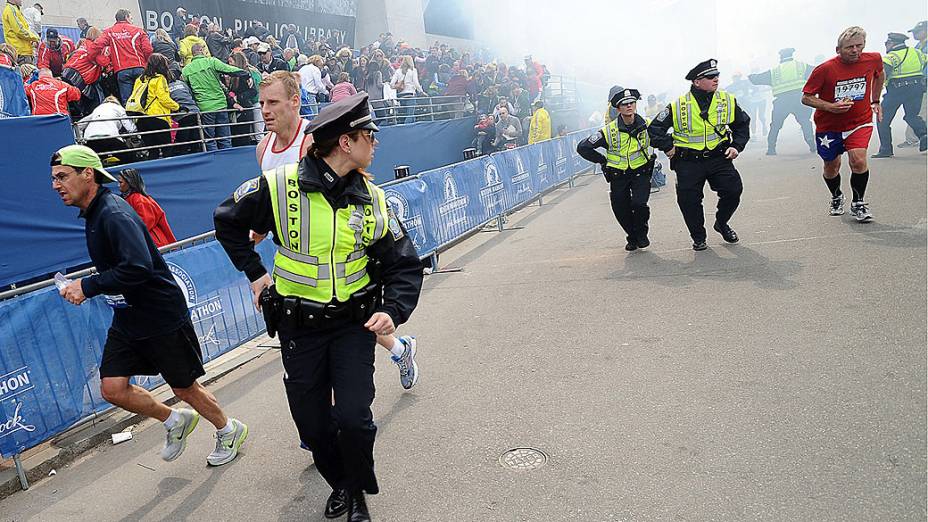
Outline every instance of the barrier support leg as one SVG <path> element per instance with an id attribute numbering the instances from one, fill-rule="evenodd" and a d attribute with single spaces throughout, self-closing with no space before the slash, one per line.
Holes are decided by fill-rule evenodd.
<path id="1" fill-rule="evenodd" d="M 21 459 L 19 454 L 14 454 L 13 458 L 22 489 L 24 491 L 29 489 L 29 484 L 22 464 Z"/>
<path id="2" fill-rule="evenodd" d="M 572 176 L 569 178 L 568 187 L 570 188 L 574 188 L 574 176 Z"/>
<path id="3" fill-rule="evenodd" d="M 453 273 L 462 272 L 464 268 L 447 267 L 443 269 L 439 268 L 439 260 L 437 252 L 433 252 L 429 258 L 429 261 L 431 265 L 431 274 L 438 274 Z"/>

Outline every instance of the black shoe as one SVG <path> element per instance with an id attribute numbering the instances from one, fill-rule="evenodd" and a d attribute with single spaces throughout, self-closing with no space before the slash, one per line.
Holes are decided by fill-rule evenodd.
<path id="1" fill-rule="evenodd" d="M 364 493 L 359 492 L 352 495 L 351 494 L 348 503 L 348 513 L 347 522 L 370 522 L 371 520 L 367 505 L 366 504 Z"/>
<path id="2" fill-rule="evenodd" d="M 714 225 L 714 230 L 721 234 L 724 240 L 729 243 L 737 243 L 739 240 L 738 236 L 732 228 L 726 224 L 722 224 L 717 221 Z"/>
<path id="3" fill-rule="evenodd" d="M 628 241 L 625 247 L 625 251 L 631 252 L 637 250 L 638 247 L 636 243 L 631 241 Z"/>
<path id="4" fill-rule="evenodd" d="M 767 156 L 776 156 L 777 154 L 776 150 L 770 149 L 768 149 L 766 153 Z"/>
<path id="5" fill-rule="evenodd" d="M 348 508 L 347 492 L 343 489 L 337 489 L 332 492 L 326 502 L 324 516 L 329 519 L 339 518 L 347 512 Z"/>
<path id="6" fill-rule="evenodd" d="M 648 238 L 644 237 L 637 240 L 637 247 L 640 249 L 644 249 L 650 246 L 650 242 Z"/>
<path id="7" fill-rule="evenodd" d="M 885 152 L 881 151 L 877 153 L 872 155 L 871 154 L 871 158 L 888 158 L 893 157 L 893 153 L 891 151 L 889 152 Z"/>
<path id="8" fill-rule="evenodd" d="M 702 251 L 707 249 L 708 248 L 707 244 L 704 240 L 702 241 L 694 242 L 693 245 L 693 250 L 696 251 Z"/>

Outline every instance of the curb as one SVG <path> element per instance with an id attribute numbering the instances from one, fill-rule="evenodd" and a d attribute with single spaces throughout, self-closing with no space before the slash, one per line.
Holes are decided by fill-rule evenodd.
<path id="1" fill-rule="evenodd" d="M 73 427 L 52 439 L 22 453 L 21 460 L 28 481 L 31 486 L 46 478 L 52 470 L 60 468 L 74 461 L 84 454 L 110 439 L 112 434 L 123 431 L 128 427 L 148 419 L 118 408 L 113 408 Z M 270 339 L 265 333 L 204 365 L 207 374 L 199 380 L 201 385 L 207 386 L 250 362 L 260 358 L 276 347 L 277 341 Z M 11 467 L 0 472 L 0 501 L 17 492 L 23 491 L 15 467 Z M 155 398 L 169 406 L 179 402 L 168 386 L 163 385 L 151 391 Z"/>

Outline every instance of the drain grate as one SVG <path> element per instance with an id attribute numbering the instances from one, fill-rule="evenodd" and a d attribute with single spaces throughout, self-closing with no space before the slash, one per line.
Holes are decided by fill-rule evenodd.
<path id="1" fill-rule="evenodd" d="M 534 448 L 523 447 L 511 449 L 505 452 L 500 456 L 499 461 L 502 466 L 506 468 L 518 471 L 528 471 L 537 469 L 545 465 L 549 457 L 542 451 Z"/>

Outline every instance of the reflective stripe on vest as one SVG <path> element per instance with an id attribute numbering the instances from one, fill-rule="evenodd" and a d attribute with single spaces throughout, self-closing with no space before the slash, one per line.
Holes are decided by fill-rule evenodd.
<path id="1" fill-rule="evenodd" d="M 322 303 L 347 301 L 351 295 L 369 284 L 367 247 L 385 236 L 387 230 L 385 197 L 379 188 L 365 181 L 365 185 L 372 200 L 370 204 L 349 206 L 334 210 L 323 195 L 317 192 L 307 193 L 298 189 L 298 164 L 291 164 L 264 172 L 271 197 L 275 223 L 274 232 L 279 241 L 273 274 L 277 291 L 283 296 L 295 296 Z"/>
<path id="2" fill-rule="evenodd" d="M 620 170 L 629 170 L 638 168 L 646 164 L 651 154 L 650 141 L 647 131 L 642 132 L 637 136 L 643 136 L 643 140 L 640 141 L 631 135 L 618 129 L 618 118 L 601 129 L 607 141 L 607 166 Z"/>
<path id="3" fill-rule="evenodd" d="M 772 95 L 777 96 L 785 92 L 793 91 L 802 89 L 806 83 L 804 78 L 807 67 L 804 63 L 793 60 L 789 60 L 780 64 L 771 70 L 771 81 Z"/>
<path id="4" fill-rule="evenodd" d="M 722 140 L 727 138 L 730 133 L 728 127 L 734 120 L 736 100 L 734 96 L 726 92 L 719 90 L 713 95 L 707 114 L 708 122 L 701 116 L 698 104 L 691 93 L 681 96 L 671 105 L 673 116 L 673 137 L 675 146 L 697 150 L 714 150 Z M 716 129 L 721 130 L 725 135 L 719 135 Z"/>
<path id="5" fill-rule="evenodd" d="M 926 60 L 925 55 L 919 50 L 912 48 L 905 48 L 891 51 L 883 57 L 883 61 L 892 68 L 886 80 L 898 79 L 922 76 Z"/>

